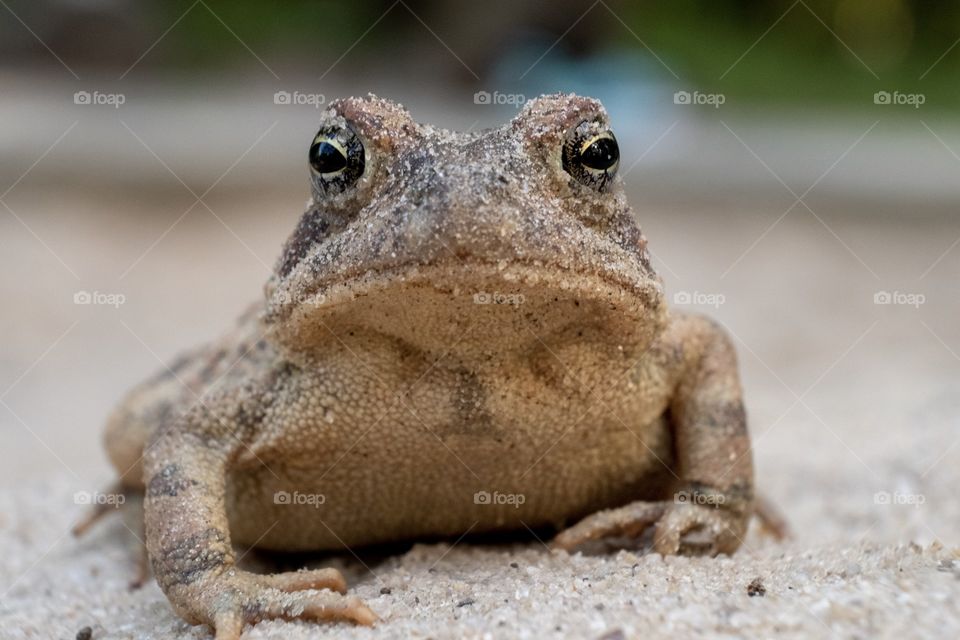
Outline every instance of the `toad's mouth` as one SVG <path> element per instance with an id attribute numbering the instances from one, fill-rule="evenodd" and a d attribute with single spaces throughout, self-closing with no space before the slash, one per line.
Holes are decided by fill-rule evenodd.
<path id="1" fill-rule="evenodd" d="M 598 340 L 626 350 L 644 349 L 665 321 L 662 287 L 657 278 L 634 278 L 620 272 L 582 273 L 544 264 L 492 264 L 472 260 L 437 264 L 406 266 L 316 284 L 296 294 L 277 290 L 269 300 L 267 318 L 274 335 L 283 343 L 296 347 L 377 337 L 395 339 L 426 352 L 481 356 L 529 348 L 532 343 L 548 344 L 552 341 Z"/>

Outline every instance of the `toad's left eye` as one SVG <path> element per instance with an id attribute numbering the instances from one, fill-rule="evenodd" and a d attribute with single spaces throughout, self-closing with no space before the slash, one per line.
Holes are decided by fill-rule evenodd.
<path id="1" fill-rule="evenodd" d="M 620 157 L 618 144 L 612 132 L 608 130 L 596 131 L 596 123 L 584 122 L 569 133 L 563 146 L 562 157 L 563 169 L 583 184 L 599 190 L 603 189 L 616 173 Z"/>
<path id="2" fill-rule="evenodd" d="M 348 127 L 325 127 L 317 133 L 309 150 L 309 162 L 314 183 L 321 193 L 339 193 L 347 189 L 362 176 L 365 166 L 365 154 L 363 144 L 353 130 Z"/>

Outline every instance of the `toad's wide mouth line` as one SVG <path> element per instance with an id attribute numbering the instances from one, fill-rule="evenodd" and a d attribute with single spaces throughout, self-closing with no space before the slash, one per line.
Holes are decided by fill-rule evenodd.
<path id="1" fill-rule="evenodd" d="M 376 272 L 370 271 L 335 280 L 331 278 L 318 282 L 296 294 L 281 288 L 270 297 L 269 304 L 273 316 L 287 316 L 303 306 L 331 309 L 372 294 L 400 286 L 426 287 L 455 296 L 471 296 L 490 292 L 484 288 L 500 282 L 508 289 L 500 293 L 509 294 L 509 286 L 530 290 L 532 286 L 543 291 L 562 292 L 593 300 L 633 300 L 648 308 L 658 306 L 663 294 L 662 285 L 655 275 L 637 274 L 637 279 L 609 270 L 597 272 L 576 271 L 559 265 L 531 262 L 495 263 L 479 260 L 461 260 L 457 262 L 417 263 L 397 266 Z"/>

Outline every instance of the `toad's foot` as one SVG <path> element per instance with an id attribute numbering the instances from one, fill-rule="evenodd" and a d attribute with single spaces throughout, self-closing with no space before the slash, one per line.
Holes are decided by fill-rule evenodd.
<path id="1" fill-rule="evenodd" d="M 214 628 L 217 640 L 239 640 L 244 624 L 273 619 L 321 621 L 347 621 L 363 625 L 372 625 L 378 618 L 359 598 L 344 595 L 346 584 L 341 574 L 333 569 L 295 572 L 270 575 L 258 575 L 231 568 L 222 574 L 208 576 L 193 584 L 173 587 L 173 601 L 185 616 L 198 623 L 206 623 Z"/>
<path id="2" fill-rule="evenodd" d="M 748 518 L 743 514 L 708 505 L 666 502 L 635 502 L 620 508 L 598 512 L 585 518 L 575 525 L 559 533 L 552 542 L 553 547 L 571 552 L 587 542 L 615 538 L 639 538 L 650 526 L 654 527 L 653 550 L 664 555 L 716 555 L 720 553 L 732 553 L 739 545 L 744 534 Z"/>

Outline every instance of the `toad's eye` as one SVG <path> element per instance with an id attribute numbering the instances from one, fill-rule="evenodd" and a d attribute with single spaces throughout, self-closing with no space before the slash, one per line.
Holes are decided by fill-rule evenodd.
<path id="1" fill-rule="evenodd" d="M 598 124 L 594 122 L 583 122 L 568 134 L 563 146 L 562 155 L 562 166 L 565 171 L 583 184 L 600 191 L 610 182 L 618 169 L 620 156 L 616 139 L 611 131 L 604 129 L 598 130 Z"/>
<path id="2" fill-rule="evenodd" d="M 365 164 L 365 154 L 363 144 L 353 130 L 348 127 L 324 127 L 317 133 L 309 150 L 309 160 L 313 182 L 320 193 L 329 194 L 339 193 L 347 189 L 363 175 Z"/>

